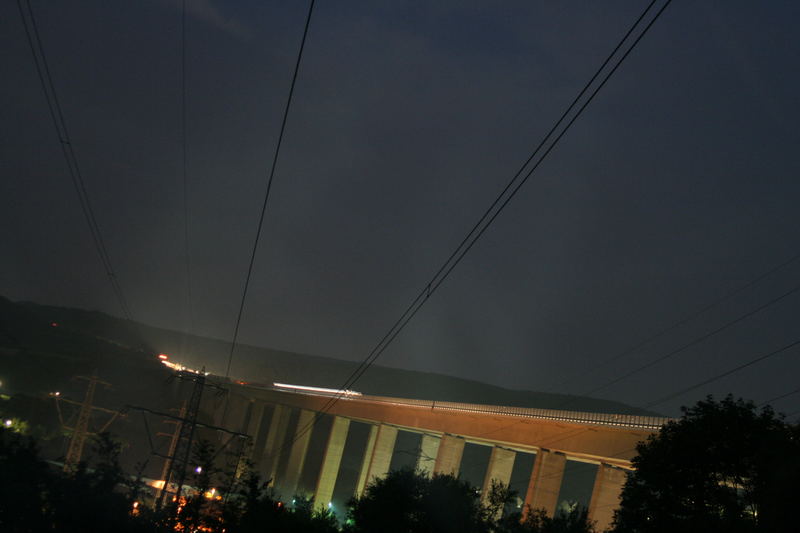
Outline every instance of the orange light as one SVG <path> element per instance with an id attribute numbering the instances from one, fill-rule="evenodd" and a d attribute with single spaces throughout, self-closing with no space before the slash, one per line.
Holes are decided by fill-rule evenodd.
<path id="1" fill-rule="evenodd" d="M 161 353 L 163 354 L 159 354 L 158 357 L 161 360 L 167 360 L 169 355 Z"/>

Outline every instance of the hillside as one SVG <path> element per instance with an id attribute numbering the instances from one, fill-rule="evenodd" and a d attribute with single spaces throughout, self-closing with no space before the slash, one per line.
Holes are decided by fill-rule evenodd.
<path id="1" fill-rule="evenodd" d="M 186 336 L 182 333 L 128 321 L 99 312 L 26 303 L 14 303 L 0 296 L 0 360 L 9 388 L 31 392 L 50 390 L 77 374 L 95 370 L 106 379 L 113 382 L 135 378 L 134 390 L 152 393 L 154 385 L 165 379 L 165 373 L 154 357 L 156 353 L 181 354 L 187 347 L 192 356 L 185 363 L 196 367 L 205 366 L 211 373 L 224 374 L 226 358 L 230 346 L 228 342 L 199 336 Z M 545 408 L 567 408 L 574 410 L 630 414 L 653 414 L 618 402 L 590 398 L 510 389 L 440 374 L 419 372 L 374 365 L 353 388 L 363 393 L 412 398 Z M 356 367 L 356 363 L 325 357 L 243 345 L 238 347 L 233 377 L 251 382 L 268 383 L 275 381 L 338 388 Z"/>

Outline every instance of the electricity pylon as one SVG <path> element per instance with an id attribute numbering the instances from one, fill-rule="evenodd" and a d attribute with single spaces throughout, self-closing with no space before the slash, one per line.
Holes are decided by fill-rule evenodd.
<path id="1" fill-rule="evenodd" d="M 73 471 L 81 460 L 84 447 L 87 437 L 105 431 L 120 413 L 116 411 L 94 406 L 93 402 L 97 384 L 101 384 L 110 388 L 109 383 L 100 380 L 94 373 L 91 377 L 80 376 L 76 379 L 88 380 L 88 384 L 83 403 L 61 398 L 59 394 L 54 394 L 57 409 L 62 428 L 72 432 L 64 464 L 64 471 Z M 60 401 L 71 404 L 80 406 L 77 421 L 73 427 L 67 426 L 63 419 L 60 407 Z M 89 426 L 93 411 L 101 411 L 112 415 L 110 419 L 104 424 L 98 432 L 91 432 Z"/>

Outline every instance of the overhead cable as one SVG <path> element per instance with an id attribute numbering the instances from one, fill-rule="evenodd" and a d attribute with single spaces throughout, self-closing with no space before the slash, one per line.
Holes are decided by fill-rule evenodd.
<path id="1" fill-rule="evenodd" d="M 579 100 L 589 92 L 592 86 L 642 22 L 657 1 L 653 0 L 646 8 L 601 65 L 562 115 L 537 146 L 531 155 L 449 257 L 441 266 L 369 354 L 350 375 L 339 390 L 349 390 L 363 374 L 387 348 L 440 286 L 533 174 L 604 86 L 670 4 L 672 0 L 667 0 L 628 46 L 624 52 L 604 74 L 601 80 L 578 107 Z M 341 397 L 342 392 L 327 401 L 319 415 L 325 414 Z M 576 106 L 578 108 L 567 122 L 567 117 Z M 565 120 L 566 123 L 557 135 L 554 134 Z M 317 417 L 307 425 L 312 427 Z"/>
<path id="2" fill-rule="evenodd" d="M 665 396 L 649 403 L 644 407 L 649 408 L 660 404 L 718 380 L 724 377 L 731 375 L 755 364 L 791 349 L 800 344 L 800 339 L 780 348 L 759 356 L 742 364 L 736 366 L 724 372 L 685 388 Z"/>
<path id="3" fill-rule="evenodd" d="M 656 358 L 636 367 L 625 373 L 601 385 L 586 392 L 584 395 L 590 395 L 605 389 L 630 377 L 654 366 L 710 338 L 753 316 L 791 296 L 800 291 L 800 284 L 791 289 L 757 307 L 746 312 L 716 328 L 699 336 L 675 349 L 672 350 Z"/>
<path id="4" fill-rule="evenodd" d="M 671 332 L 691 322 L 711 310 L 728 301 L 748 289 L 756 285 L 765 279 L 800 259 L 800 253 L 795 255 L 731 290 L 722 296 L 706 304 L 702 307 L 654 333 L 625 350 L 613 356 L 581 369 L 577 375 L 587 375 L 609 364 L 636 352 L 643 347 Z M 549 391 L 561 387 L 575 378 L 573 377 L 562 380 L 548 389 Z"/>
<path id="5" fill-rule="evenodd" d="M 35 15 L 30 4 L 30 0 L 26 1 L 27 14 L 21 0 L 17 0 L 17 4 L 29 46 L 33 56 L 38 77 L 47 102 L 49 113 L 58 137 L 62 152 L 66 161 L 71 180 L 78 196 L 80 206 L 90 230 L 94 246 L 97 251 L 125 319 L 132 320 L 131 312 L 114 268 L 88 195 L 80 167 L 67 126 L 55 86 L 53 82 L 46 54 L 39 33 Z"/>
<path id="6" fill-rule="evenodd" d="M 184 355 L 189 361 L 193 360 L 187 355 L 192 352 L 188 348 L 188 339 L 194 329 L 193 297 L 192 288 L 190 242 L 188 170 L 187 125 L 187 109 L 186 58 L 186 0 L 182 0 L 181 7 L 181 44 L 180 67 L 180 96 L 181 104 L 180 115 L 182 166 L 183 220 L 183 243 L 185 279 L 185 328 L 183 338 L 183 348 Z"/>
<path id="7" fill-rule="evenodd" d="M 238 338 L 239 331 L 258 247 L 276 168 L 281 148 L 293 95 L 307 37 L 315 0 L 311 0 L 309 6 L 303 33 L 285 106 L 277 142 L 269 172 L 264 196 L 251 253 L 239 308 L 236 320 L 226 368 L 225 377 L 229 377 L 232 362 Z"/>

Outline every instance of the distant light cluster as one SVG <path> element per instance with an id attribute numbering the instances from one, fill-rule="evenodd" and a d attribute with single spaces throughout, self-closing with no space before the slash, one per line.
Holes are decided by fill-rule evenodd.
<path id="1" fill-rule="evenodd" d="M 181 371 L 193 373 L 195 374 L 208 376 L 210 372 L 206 372 L 194 369 L 189 368 L 181 364 L 177 363 L 170 362 L 168 359 L 168 355 L 163 353 L 158 355 L 160 362 L 169 368 L 177 371 Z"/>

